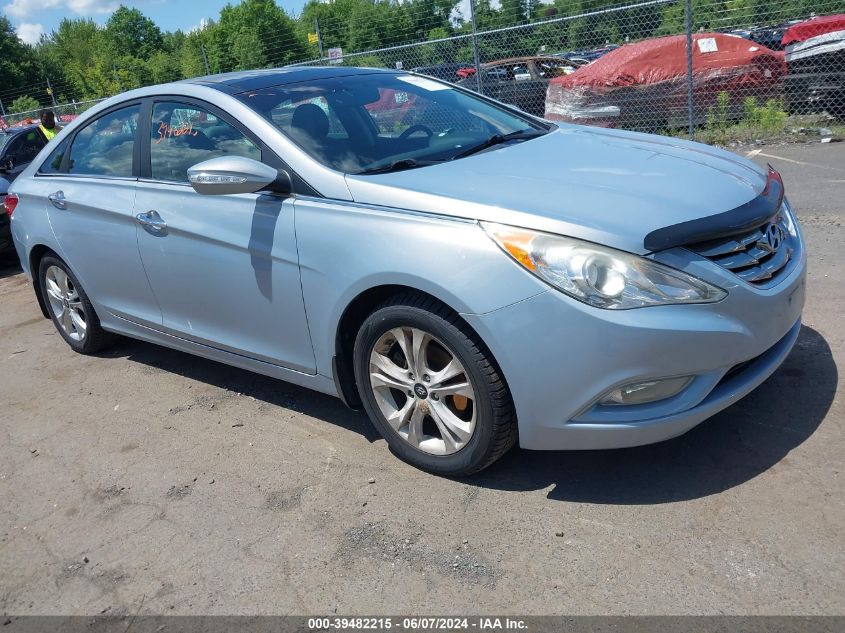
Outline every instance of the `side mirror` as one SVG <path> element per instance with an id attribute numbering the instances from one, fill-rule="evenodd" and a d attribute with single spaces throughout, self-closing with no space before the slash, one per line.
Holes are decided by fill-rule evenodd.
<path id="1" fill-rule="evenodd" d="M 0 171 L 9 172 L 13 170 L 15 166 L 15 160 L 13 156 L 7 156 L 0 164 Z"/>
<path id="2" fill-rule="evenodd" d="M 248 158 L 237 156 L 225 156 L 201 162 L 188 169 L 188 179 L 194 190 L 201 195 L 222 195 L 246 193 L 254 193 L 265 190 L 281 194 L 291 194 L 292 186 L 290 176 L 285 172 Z"/>

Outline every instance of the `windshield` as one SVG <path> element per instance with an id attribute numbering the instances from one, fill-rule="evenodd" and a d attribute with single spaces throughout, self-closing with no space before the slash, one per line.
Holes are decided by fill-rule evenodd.
<path id="1" fill-rule="evenodd" d="M 1 132 L 0 133 L 0 151 L 1 153 L 3 149 L 12 136 L 13 135 Z"/>
<path id="2" fill-rule="evenodd" d="M 405 74 L 373 73 L 290 84 L 237 95 L 236 96 L 272 123 L 316 160 L 334 169 L 351 174 L 372 173 L 419 167 L 438 162 L 456 159 L 501 143 L 524 139 L 545 133 L 547 126 L 492 104 L 471 94 L 428 78 Z"/>

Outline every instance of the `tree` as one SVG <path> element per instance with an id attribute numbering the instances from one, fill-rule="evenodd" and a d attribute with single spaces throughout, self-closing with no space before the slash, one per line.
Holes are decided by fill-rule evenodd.
<path id="1" fill-rule="evenodd" d="M 113 53 L 120 56 L 126 56 L 146 60 L 162 49 L 164 40 L 160 29 L 151 19 L 143 15 L 141 11 L 121 5 L 111 16 L 107 22 L 104 31 L 104 42 L 111 47 Z"/>
<path id="2" fill-rule="evenodd" d="M 113 90 L 117 89 L 113 66 L 104 56 L 103 32 L 92 19 L 69 19 L 65 18 L 60 23 L 58 28 L 42 40 L 38 48 L 39 53 L 46 66 L 61 69 L 64 78 L 62 86 L 71 98 L 80 99 L 92 99 L 114 94 Z"/>
<path id="3" fill-rule="evenodd" d="M 306 43 L 299 38 L 293 20 L 272 0 L 246 0 L 235 6 L 228 5 L 221 10 L 220 19 L 218 24 L 220 43 L 229 54 L 231 66 L 237 69 L 246 69 L 264 66 L 280 66 L 306 58 Z"/>
<path id="4" fill-rule="evenodd" d="M 13 100 L 9 106 L 9 112 L 14 113 L 31 112 L 39 109 L 41 105 L 36 99 L 28 95 L 23 95 Z"/>
<path id="5" fill-rule="evenodd" d="M 4 89 L 13 87 L 33 84 L 39 79 L 34 62 L 34 56 L 33 49 L 20 41 L 10 21 L 4 16 L 0 15 L 0 84 Z"/>

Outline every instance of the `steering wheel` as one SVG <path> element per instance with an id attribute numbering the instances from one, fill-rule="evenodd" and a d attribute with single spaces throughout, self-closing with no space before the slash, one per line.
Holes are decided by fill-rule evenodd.
<path id="1" fill-rule="evenodd" d="M 400 134 L 398 138 L 402 140 L 406 140 L 413 134 L 417 132 L 423 132 L 430 138 L 434 136 L 434 132 L 429 128 L 424 125 L 416 124 L 409 127 Z"/>

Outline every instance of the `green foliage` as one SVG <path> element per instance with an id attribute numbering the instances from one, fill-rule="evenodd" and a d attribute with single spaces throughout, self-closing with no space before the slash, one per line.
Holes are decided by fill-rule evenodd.
<path id="1" fill-rule="evenodd" d="M 18 38 L 13 26 L 5 16 L 0 15 L 0 86 L 9 87 L 29 84 L 36 81 L 36 69 L 34 52 L 32 48 L 23 44 Z"/>
<path id="2" fill-rule="evenodd" d="M 760 105 L 756 97 L 750 96 L 743 100 L 741 106 L 732 104 L 730 94 L 721 91 L 717 96 L 716 104 L 708 110 L 706 126 L 696 135 L 697 139 L 708 143 L 724 145 L 734 141 L 746 142 L 778 135 L 783 133 L 788 116 L 782 99 L 768 99 L 764 105 Z"/>
<path id="3" fill-rule="evenodd" d="M 713 130 L 723 130 L 728 126 L 730 118 L 730 109 L 731 95 L 725 91 L 718 93 L 715 106 L 709 108 L 707 115 L 707 128 Z"/>
<path id="4" fill-rule="evenodd" d="M 744 117 L 743 122 L 747 125 L 759 129 L 764 133 L 768 135 L 782 132 L 789 114 L 785 111 L 783 99 L 769 99 L 764 106 L 758 105 L 756 97 L 748 97 L 743 101 L 744 113 Z"/>
<path id="5" fill-rule="evenodd" d="M 163 37 L 159 28 L 152 20 L 145 16 L 137 9 L 120 6 L 111 16 L 107 22 L 103 35 L 103 42 L 110 47 L 113 53 L 132 58 L 147 59 L 163 48 Z"/>
<path id="6" fill-rule="evenodd" d="M 20 113 L 21 112 L 28 112 L 37 110 L 41 107 L 38 101 L 34 98 L 27 95 L 23 95 L 13 100 L 9 106 L 10 112 Z"/>
<path id="7" fill-rule="evenodd" d="M 347 64 L 351 63 L 355 66 L 377 68 L 383 68 L 385 65 L 378 55 L 362 55 L 346 60 Z"/>
<path id="8" fill-rule="evenodd" d="M 212 28 L 216 30 L 213 45 L 224 60 L 229 56 L 230 68 L 239 69 L 249 69 L 270 66 L 279 66 L 301 60 L 306 57 L 306 44 L 297 34 L 294 22 L 273 0 L 244 0 L 239 5 L 228 5 L 221 10 L 219 22 Z"/>

